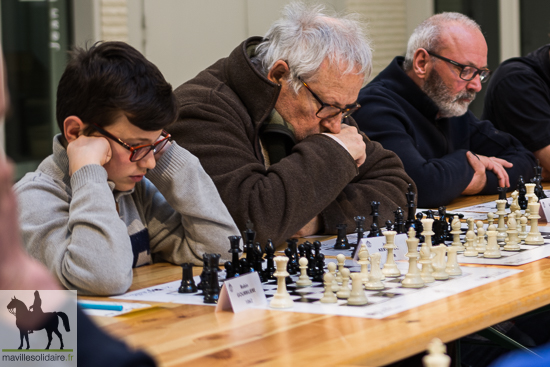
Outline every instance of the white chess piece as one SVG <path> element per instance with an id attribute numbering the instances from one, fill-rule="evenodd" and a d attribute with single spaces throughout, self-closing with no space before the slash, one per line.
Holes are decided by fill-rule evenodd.
<path id="1" fill-rule="evenodd" d="M 457 248 L 458 252 L 463 252 L 465 249 L 460 240 L 461 230 L 461 223 L 457 215 L 455 215 L 452 221 L 451 226 L 452 229 L 451 234 L 453 235 L 453 239 L 452 246 Z"/>
<path id="2" fill-rule="evenodd" d="M 508 236 L 506 244 L 503 248 L 504 251 L 520 251 L 521 247 L 520 248 L 517 227 L 517 222 L 515 218 L 516 213 L 510 213 L 508 217 L 508 228 L 507 232 Z"/>
<path id="3" fill-rule="evenodd" d="M 534 202 L 538 202 L 538 198 L 535 193 L 534 191 L 535 191 L 536 184 L 534 183 L 527 183 L 525 184 L 526 188 L 526 193 L 525 197 L 528 199 L 528 203 Z"/>
<path id="4" fill-rule="evenodd" d="M 324 274 L 324 285 L 325 291 L 323 296 L 320 300 L 321 303 L 337 303 L 337 298 L 332 290 L 332 289 L 334 278 L 333 274 L 330 272 L 328 272 Z"/>
<path id="5" fill-rule="evenodd" d="M 398 268 L 394 258 L 394 251 L 396 247 L 395 244 L 395 235 L 398 233 L 395 231 L 386 231 L 383 233 L 386 239 L 386 242 L 383 247 L 387 250 L 387 255 L 386 262 L 383 267 L 382 272 L 385 277 L 393 278 L 401 276 L 401 272 Z"/>
<path id="6" fill-rule="evenodd" d="M 343 268 L 340 272 L 342 276 L 342 285 L 336 295 L 338 299 L 348 299 L 350 296 L 350 290 L 349 286 L 350 276 L 350 270 L 347 268 Z"/>
<path id="7" fill-rule="evenodd" d="M 285 278 L 290 274 L 286 271 L 289 258 L 285 256 L 278 256 L 274 258 L 276 267 L 276 271 L 274 275 L 277 279 L 277 288 L 276 292 L 274 296 L 270 302 L 270 307 L 275 308 L 288 308 L 293 307 L 294 303 L 291 298 L 287 290 L 286 286 L 286 282 Z"/>
<path id="8" fill-rule="evenodd" d="M 426 243 L 423 243 L 420 252 L 421 257 L 419 261 L 422 266 L 421 275 L 422 278 L 425 283 L 431 283 L 435 281 L 434 277 L 432 275 L 433 271 L 432 262 L 432 253 L 429 247 Z"/>
<path id="9" fill-rule="evenodd" d="M 494 230 L 488 230 L 487 232 L 488 240 L 488 244 L 486 250 L 483 255 L 484 258 L 498 258 L 502 257 L 501 253 L 500 252 L 500 246 L 498 245 L 497 238 L 497 232 Z M 494 225 L 493 227 L 489 229 L 494 229 Z"/>
<path id="10" fill-rule="evenodd" d="M 478 251 L 476 251 L 474 244 L 475 235 L 474 231 L 470 230 L 468 230 L 466 234 L 466 250 L 465 250 L 463 255 L 467 257 L 474 257 L 478 256 Z"/>
<path id="11" fill-rule="evenodd" d="M 364 250 L 362 248 L 358 255 L 359 259 L 358 262 L 361 266 L 361 270 L 360 272 L 362 276 L 363 282 L 365 284 L 368 280 L 368 267 L 369 261 L 368 259 L 369 255 L 368 250 Z"/>
<path id="12" fill-rule="evenodd" d="M 541 217 L 538 215 L 540 207 L 540 203 L 536 202 L 529 202 L 528 206 L 530 210 L 530 214 L 528 219 L 530 220 L 530 230 L 525 240 L 525 245 L 540 245 L 544 244 L 544 239 L 539 231 L 538 226 L 538 221 Z"/>
<path id="13" fill-rule="evenodd" d="M 420 288 L 424 286 L 424 282 L 420 275 L 420 271 L 417 264 L 417 261 L 420 256 L 417 249 L 418 247 L 419 240 L 416 235 L 414 228 L 410 227 L 408 234 L 408 239 L 406 240 L 408 248 L 408 252 L 405 256 L 409 258 L 409 266 L 408 271 L 404 279 L 401 283 L 402 287 L 409 288 Z"/>
<path id="14" fill-rule="evenodd" d="M 511 204 L 510 207 L 510 211 L 513 213 L 521 209 L 519 205 L 518 198 L 519 194 L 520 193 L 516 190 L 511 193 L 512 200 L 513 199 Z"/>
<path id="15" fill-rule="evenodd" d="M 340 288 L 336 280 L 336 270 L 337 266 L 336 263 L 330 262 L 327 266 L 327 271 L 331 273 L 333 277 L 332 280 L 332 292 L 337 292 Z"/>
<path id="16" fill-rule="evenodd" d="M 350 295 L 347 304 L 350 305 L 364 305 L 368 303 L 368 300 L 365 293 L 363 289 L 362 277 L 360 273 L 351 274 L 352 283 L 352 287 Z"/>
<path id="17" fill-rule="evenodd" d="M 458 276 L 462 275 L 462 271 L 458 263 L 457 256 L 457 250 L 454 246 L 449 246 L 447 249 L 447 264 L 445 270 L 450 276 Z"/>
<path id="18" fill-rule="evenodd" d="M 441 245 L 432 247 L 432 250 L 435 254 L 434 260 L 432 264 L 434 268 L 434 272 L 432 274 L 435 280 L 445 280 L 449 279 L 449 274 L 445 271 L 446 267 L 445 256 L 447 249 L 446 245 L 441 244 Z"/>
<path id="19" fill-rule="evenodd" d="M 497 243 L 505 243 L 506 237 L 506 233 L 505 220 L 506 212 L 505 207 L 507 203 L 507 200 L 496 200 L 497 208 L 497 212 L 494 214 L 498 215 L 497 238 Z"/>
<path id="20" fill-rule="evenodd" d="M 424 231 L 420 234 L 423 235 L 425 239 L 425 241 L 422 246 L 423 248 L 424 244 L 427 246 L 430 253 L 430 257 L 431 259 L 432 240 L 432 236 L 435 234 L 432 229 L 434 220 L 430 218 L 426 218 L 421 220 L 422 221 Z M 432 266 L 432 262 L 428 263 L 427 265 L 429 273 L 431 274 L 434 270 Z"/>
<path id="21" fill-rule="evenodd" d="M 524 241 L 528 235 L 527 226 L 527 224 L 528 220 L 526 216 L 521 216 L 520 219 L 520 223 L 521 229 L 518 236 L 521 241 Z"/>
<path id="22" fill-rule="evenodd" d="M 296 286 L 299 287 L 305 287 L 309 286 L 313 283 L 307 274 L 307 269 L 308 261 L 306 257 L 302 257 L 299 259 L 300 271 L 301 273 L 299 278 L 296 282 Z"/>
<path id="23" fill-rule="evenodd" d="M 482 254 L 486 251 L 487 242 L 485 238 L 486 231 L 483 227 L 483 222 L 478 220 L 477 224 L 478 228 L 477 235 L 477 244 L 475 248 L 475 250 Z"/>
<path id="24" fill-rule="evenodd" d="M 423 363 L 424 367 L 449 367 L 451 362 L 451 358 L 445 354 L 446 350 L 445 346 L 440 339 L 434 338 L 428 346 L 428 354 L 423 357 Z"/>
<path id="25" fill-rule="evenodd" d="M 380 268 L 380 260 L 381 256 L 380 253 L 374 253 L 370 255 L 371 261 L 371 270 L 369 274 L 368 281 L 365 285 L 365 288 L 369 290 L 380 290 L 384 289 L 384 285 L 381 281 L 383 275 Z"/>
<path id="26" fill-rule="evenodd" d="M 336 281 L 339 285 L 340 284 L 342 283 L 342 279 L 341 272 L 345 265 L 345 255 L 343 254 L 339 254 L 335 257 L 337 258 L 337 263 L 338 271 L 336 275 Z"/>
<path id="27" fill-rule="evenodd" d="M 487 215 L 488 226 L 489 226 L 493 225 L 494 221 L 494 214 L 491 212 L 490 211 Z"/>

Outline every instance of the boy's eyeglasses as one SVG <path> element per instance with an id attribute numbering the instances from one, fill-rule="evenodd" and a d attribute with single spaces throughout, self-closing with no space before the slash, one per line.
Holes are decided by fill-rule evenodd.
<path id="1" fill-rule="evenodd" d="M 131 152 L 129 159 L 132 163 L 140 160 L 147 156 L 152 150 L 154 154 L 159 152 L 163 149 L 167 142 L 172 140 L 171 135 L 163 130 L 159 138 L 156 142 L 151 144 L 141 145 L 133 147 L 113 135 L 102 128 L 98 125 L 92 122 L 91 126 L 101 134 L 112 140 L 116 142 Z"/>
<path id="2" fill-rule="evenodd" d="M 338 114 L 342 113 L 342 119 L 346 118 L 361 107 L 358 103 L 354 103 L 346 106 L 344 108 L 340 108 L 336 106 L 328 104 L 322 101 L 299 76 L 298 78 L 312 95 L 319 103 L 321 107 L 316 114 L 317 117 L 322 119 L 327 118 L 331 118 L 338 115 Z"/>
<path id="3" fill-rule="evenodd" d="M 430 55 L 444 61 L 456 66 L 461 69 L 459 76 L 462 79 L 466 81 L 470 81 L 474 79 L 479 73 L 480 76 L 480 82 L 484 83 L 488 80 L 491 73 L 489 69 L 480 69 L 472 66 L 461 64 L 455 61 L 436 54 L 430 51 L 427 51 L 429 55 Z"/>

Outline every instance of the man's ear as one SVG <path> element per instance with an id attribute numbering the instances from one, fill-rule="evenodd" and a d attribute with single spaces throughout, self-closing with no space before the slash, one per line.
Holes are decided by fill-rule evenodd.
<path id="1" fill-rule="evenodd" d="M 64 135 L 68 143 L 70 143 L 75 140 L 81 135 L 85 128 L 85 125 L 79 117 L 75 116 L 68 116 L 64 121 Z"/>
<path id="2" fill-rule="evenodd" d="M 279 60 L 275 62 L 275 63 L 269 71 L 267 77 L 272 82 L 277 84 L 281 84 L 281 79 L 283 79 L 286 75 L 286 74 L 290 72 L 288 65 L 285 61 L 281 60 Z"/>
<path id="3" fill-rule="evenodd" d="M 413 66 L 412 64 L 413 71 L 416 76 L 421 79 L 425 79 L 428 75 L 429 69 L 432 65 L 430 56 L 426 50 L 422 48 L 420 48 L 415 51 L 413 59 Z"/>

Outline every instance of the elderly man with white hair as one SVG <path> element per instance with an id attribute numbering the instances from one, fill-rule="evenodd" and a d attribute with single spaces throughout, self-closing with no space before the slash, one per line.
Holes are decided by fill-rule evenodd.
<path id="1" fill-rule="evenodd" d="M 243 42 L 226 58 L 221 59 L 175 90 L 179 105 L 179 120 L 168 129 L 177 142 L 197 156 L 217 187 L 222 198 L 238 226 L 243 230 L 248 220 L 252 221 L 257 232 L 257 239 L 263 246 L 268 238 L 277 244 L 292 236 L 301 236 L 319 233 L 336 233 L 337 224 L 347 224 L 348 231 L 354 231 L 354 216 L 366 216 L 368 229 L 371 201 L 380 202 L 380 222 L 390 219 L 397 208 L 407 209 L 406 193 L 410 180 L 397 156 L 362 135 L 349 115 L 358 108 L 356 100 L 360 89 L 370 75 L 372 63 L 371 49 L 360 24 L 353 16 L 328 16 L 322 6 L 309 6 L 302 3 L 291 3 L 284 8 L 284 17 L 275 22 L 264 37 L 252 37 Z"/>
<path id="2" fill-rule="evenodd" d="M 374 80 L 361 90 L 358 101 L 362 107 L 353 115 L 362 131 L 372 139 L 381 143 L 385 148 L 396 152 L 403 162 L 405 169 L 418 186 L 418 205 L 424 207 L 436 207 L 447 204 L 460 195 L 497 194 L 497 187 L 515 187 L 519 176 L 523 175 L 526 182 L 533 176 L 536 163 L 532 154 L 526 150 L 516 138 L 495 128 L 491 122 L 478 120 L 467 108 L 490 75 L 487 65 L 487 45 L 479 25 L 464 15 L 457 13 L 442 13 L 430 17 L 418 26 L 410 37 L 405 58 L 397 57 Z"/>

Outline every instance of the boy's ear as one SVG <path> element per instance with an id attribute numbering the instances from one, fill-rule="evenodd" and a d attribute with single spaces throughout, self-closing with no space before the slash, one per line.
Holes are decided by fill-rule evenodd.
<path id="1" fill-rule="evenodd" d="M 85 128 L 85 125 L 79 117 L 75 116 L 68 116 L 64 121 L 64 135 L 68 143 L 70 143 L 75 140 L 81 135 Z"/>

